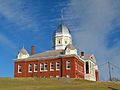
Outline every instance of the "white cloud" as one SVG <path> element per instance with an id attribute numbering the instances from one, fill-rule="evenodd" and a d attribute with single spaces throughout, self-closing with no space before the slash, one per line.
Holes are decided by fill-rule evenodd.
<path id="1" fill-rule="evenodd" d="M 0 14 L 6 18 L 6 20 L 7 20 L 12 23 L 13 23 L 18 26 L 19 26 L 20 30 L 29 30 L 27 29 L 35 31 L 39 30 L 38 29 L 38 25 L 36 21 L 35 19 L 34 21 L 34 18 L 29 16 L 29 12 L 25 11 L 24 12 L 23 5 L 25 8 L 24 3 L 24 1 L 20 0 L 22 1 L 12 0 L 8 1 L 10 0 L 0 0 Z"/>
<path id="2" fill-rule="evenodd" d="M 9 39 L 4 35 L 1 33 L 0 34 L 0 41 L 1 45 L 3 45 L 9 48 L 15 49 L 16 47 L 16 45 Z"/>
<path id="3" fill-rule="evenodd" d="M 115 64 L 119 66 L 120 62 L 119 57 L 120 59 L 120 54 L 119 56 L 120 50 L 120 40 L 117 40 L 117 43 L 115 43 L 115 46 L 111 48 L 108 48 L 106 44 L 108 44 L 108 41 L 105 39 L 108 38 L 108 34 L 113 30 L 115 30 L 114 28 L 119 25 L 120 15 L 119 17 L 120 13 L 119 14 L 120 6 L 119 8 L 120 1 L 118 0 L 71 0 L 69 8 L 66 9 L 67 13 L 66 11 L 67 17 L 68 13 L 70 17 L 77 18 L 79 23 L 77 27 L 75 24 L 74 20 L 72 23 L 72 24 L 76 26 L 73 26 L 72 25 L 72 30 L 71 30 L 73 34 L 73 38 L 75 46 L 80 50 L 78 51 L 84 51 L 87 53 L 94 53 L 97 59 L 97 63 L 100 64 L 105 62 L 109 60 L 110 61 Z M 72 21 L 70 20 L 67 21 L 68 25 Z M 112 22 L 115 20 L 116 18 L 116 22 Z M 112 44 L 111 42 L 110 44 Z"/>

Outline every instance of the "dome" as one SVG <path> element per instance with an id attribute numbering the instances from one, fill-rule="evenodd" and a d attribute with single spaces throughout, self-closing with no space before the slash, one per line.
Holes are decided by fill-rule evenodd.
<path id="1" fill-rule="evenodd" d="M 59 25 L 56 31 L 56 33 L 65 34 L 71 34 L 69 28 L 62 24 L 60 25 Z"/>

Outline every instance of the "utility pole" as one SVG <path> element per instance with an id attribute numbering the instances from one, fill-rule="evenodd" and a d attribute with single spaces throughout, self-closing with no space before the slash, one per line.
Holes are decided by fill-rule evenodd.
<path id="1" fill-rule="evenodd" d="M 111 73 L 110 68 L 110 62 L 108 60 L 108 64 L 109 76 L 109 80 L 112 81 Z"/>

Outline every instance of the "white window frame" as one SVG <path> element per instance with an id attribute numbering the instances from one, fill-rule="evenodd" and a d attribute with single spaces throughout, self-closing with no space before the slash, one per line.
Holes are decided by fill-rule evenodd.
<path id="1" fill-rule="evenodd" d="M 57 71 L 60 70 L 60 62 L 56 62 L 56 69 Z M 58 67 L 59 64 L 59 69 Z"/>
<path id="2" fill-rule="evenodd" d="M 28 67 L 28 72 L 33 72 L 31 71 L 32 69 L 32 64 L 29 64 Z M 30 71 L 30 69 L 31 69 L 31 70 Z"/>
<path id="3" fill-rule="evenodd" d="M 40 72 L 43 72 L 44 70 L 44 63 L 40 63 Z M 42 69 L 43 67 L 43 71 Z"/>
<path id="4" fill-rule="evenodd" d="M 22 73 L 22 65 L 20 63 L 18 66 L 18 73 Z M 20 70 L 21 68 L 21 72 Z"/>
<path id="5" fill-rule="evenodd" d="M 34 64 L 34 72 L 38 72 L 38 64 Z M 37 66 L 37 70 L 35 70 L 36 68 Z"/>
<path id="6" fill-rule="evenodd" d="M 52 61 L 50 64 L 50 71 L 54 71 L 54 63 Z"/>
<path id="7" fill-rule="evenodd" d="M 67 61 L 66 62 L 66 70 L 71 70 L 71 62 L 69 60 Z M 68 68 L 69 66 L 70 68 Z"/>
<path id="8" fill-rule="evenodd" d="M 44 71 L 48 71 L 48 64 L 46 63 L 44 63 Z"/>

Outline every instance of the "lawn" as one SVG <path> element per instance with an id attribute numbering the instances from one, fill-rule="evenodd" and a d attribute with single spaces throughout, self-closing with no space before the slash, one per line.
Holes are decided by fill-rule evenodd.
<path id="1" fill-rule="evenodd" d="M 95 82 L 82 80 L 76 79 L 54 79 L 56 78 L 51 79 L 47 79 L 43 78 L 45 79 L 37 78 L 0 78 L 0 90 L 120 90 L 120 83 L 118 82 Z"/>

